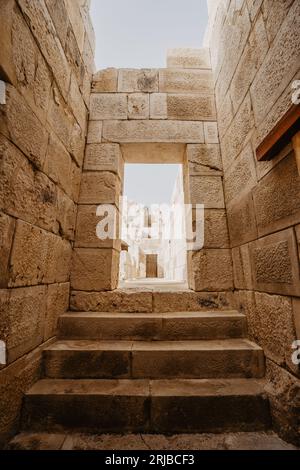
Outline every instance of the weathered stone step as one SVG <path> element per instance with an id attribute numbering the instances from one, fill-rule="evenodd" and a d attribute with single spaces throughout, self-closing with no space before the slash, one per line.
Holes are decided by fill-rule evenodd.
<path id="1" fill-rule="evenodd" d="M 45 368 L 46 376 L 52 378 L 136 378 L 211 378 L 264 377 L 264 355 L 262 349 L 247 339 L 230 339 L 232 340 L 192 341 L 99 341 L 77 340 L 59 341 L 44 350 Z"/>
<path id="2" fill-rule="evenodd" d="M 36 383 L 25 396 L 23 415 L 23 429 L 47 432 L 59 431 L 63 429 L 93 432 L 150 432 L 154 433 L 247 431 L 267 429 L 270 425 L 269 406 L 268 401 L 263 392 L 263 381 L 254 379 L 207 380 L 55 380 L 44 379 Z"/>
<path id="3" fill-rule="evenodd" d="M 221 312 L 209 311 L 207 312 L 141 313 L 87 312 L 81 313 L 70 312 L 65 314 L 60 317 L 59 328 L 61 338 L 72 339 L 103 339 L 108 340 L 112 339 L 135 340 L 143 340 L 207 339 L 220 339 L 244 337 L 246 332 L 246 317 L 241 313 L 234 311 Z"/>

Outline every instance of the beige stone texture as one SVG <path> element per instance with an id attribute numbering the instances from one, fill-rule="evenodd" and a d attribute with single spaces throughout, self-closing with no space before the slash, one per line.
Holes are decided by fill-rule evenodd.
<path id="1" fill-rule="evenodd" d="M 167 94 L 167 115 L 168 119 L 180 120 L 197 121 L 215 120 L 216 118 L 215 100 L 213 95 L 187 94 Z"/>
<path id="2" fill-rule="evenodd" d="M 0 288 L 7 287 L 9 278 L 8 271 L 9 261 L 12 244 L 15 227 L 15 221 L 16 220 L 0 211 Z"/>
<path id="3" fill-rule="evenodd" d="M 128 96 L 128 118 L 131 119 L 149 119 L 150 113 L 150 105 L 149 101 L 150 99 L 149 94 L 143 93 L 134 93 L 129 95 Z"/>
<path id="4" fill-rule="evenodd" d="M 71 74 L 70 87 L 67 101 L 77 121 L 81 128 L 84 132 L 86 131 L 87 119 L 88 114 L 87 113 L 87 109 L 85 103 L 78 85 L 78 83 L 74 73 Z"/>
<path id="5" fill-rule="evenodd" d="M 219 139 L 218 128 L 217 122 L 204 122 L 204 129 L 205 143 L 208 144 L 217 144 L 219 143 Z"/>
<path id="6" fill-rule="evenodd" d="M 74 291 L 71 293 L 70 304 L 70 308 L 75 311 L 108 312 L 115 312 L 115 311 L 128 313 L 135 312 L 143 313 L 144 312 L 152 312 L 152 292 L 142 292 L 132 289 L 126 291 L 117 289 L 119 290 L 108 292 L 79 292 Z"/>
<path id="7" fill-rule="evenodd" d="M 249 249 L 249 245 L 248 244 L 238 247 L 232 249 L 233 268 L 234 276 L 234 285 L 236 289 L 249 289 L 247 290 L 253 289 L 253 283 L 252 274 L 251 261 Z"/>
<path id="8" fill-rule="evenodd" d="M 102 203 L 119 205 L 119 197 L 121 193 L 120 182 L 118 178 L 115 174 L 106 171 L 98 172 L 89 172 L 91 171 L 82 173 L 82 178 L 79 202 L 82 204 L 98 204 Z"/>
<path id="9" fill-rule="evenodd" d="M 184 163 L 184 158 L 186 145 L 179 143 L 134 143 L 130 144 L 121 144 L 121 151 L 124 159 L 126 163 Z"/>
<path id="10" fill-rule="evenodd" d="M 102 121 L 89 121 L 88 127 L 87 140 L 87 144 L 97 143 L 101 143 L 102 137 L 102 129 L 103 125 Z"/>
<path id="11" fill-rule="evenodd" d="M 292 344 L 296 335 L 293 320 L 293 314 L 291 300 L 289 297 L 279 296 L 255 292 L 256 314 L 256 334 L 259 344 L 264 348 L 266 356 L 271 359 L 279 365 L 286 366 L 292 371 L 297 373 L 298 367 L 292 361 L 292 352 L 293 354 Z"/>
<path id="12" fill-rule="evenodd" d="M 230 92 L 228 92 L 225 97 L 222 103 L 218 108 L 218 126 L 220 137 L 222 139 L 232 121 L 234 116 L 233 111 L 232 100 L 231 102 Z"/>
<path id="13" fill-rule="evenodd" d="M 103 139 L 108 141 L 124 143 L 145 142 L 159 142 L 182 143 L 204 143 L 203 122 L 172 121 L 156 121 L 152 120 L 118 121 L 113 121 L 105 121 L 103 124 Z"/>
<path id="14" fill-rule="evenodd" d="M 260 181 L 254 190 L 253 194 L 258 230 L 260 236 L 285 228 L 300 221 L 300 176 L 297 170 L 297 166 L 295 160 L 294 155 L 290 154 L 287 158 L 285 158 L 268 174 Z"/>
<path id="15" fill-rule="evenodd" d="M 247 194 L 233 204 L 227 207 L 227 212 L 229 231 L 230 239 L 232 247 L 238 246 L 244 244 L 257 238 L 257 231 L 256 218 L 252 196 L 251 194 Z"/>
<path id="16" fill-rule="evenodd" d="M 67 36 L 65 45 L 64 50 L 67 60 L 76 77 L 77 81 L 79 85 L 83 86 L 83 82 L 85 74 L 88 70 L 85 68 L 84 59 L 79 49 L 73 29 L 69 21 L 68 20 Z M 91 83 L 91 75 L 89 72 L 89 86 Z M 66 16 L 68 18 L 67 13 Z"/>
<path id="17" fill-rule="evenodd" d="M 69 25 L 69 19 L 67 10 L 65 2 L 61 2 L 60 0 L 44 0 L 54 25 L 58 36 L 63 47 L 64 48 L 66 44 L 68 27 Z"/>
<path id="18" fill-rule="evenodd" d="M 0 340 L 6 342 L 9 334 L 9 300 L 10 290 L 1 288 L 0 291 Z M 0 364 L 0 374 L 2 369 L 6 366 L 2 364 Z"/>
<path id="19" fill-rule="evenodd" d="M 6 85 L 6 105 L 0 105 L 1 120 L 0 125 L 0 131 L 19 147 L 34 164 L 36 166 L 41 169 L 43 165 L 45 157 L 48 139 L 48 134 L 45 128 L 27 104 L 22 96 L 18 93 L 16 89 L 9 85 Z"/>
<path id="20" fill-rule="evenodd" d="M 0 177 L 1 181 L 0 190 L 0 205 L 7 214 L 18 217 L 51 231 L 55 230 L 56 220 L 56 203 L 57 198 L 55 185 L 42 173 L 34 169 L 23 154 L 10 142 L 0 134 Z"/>
<path id="21" fill-rule="evenodd" d="M 124 163 L 119 144 L 90 144 L 86 146 L 86 151 L 84 163 L 84 170 L 91 171 L 110 171 L 117 174 L 123 180 L 124 170 Z"/>
<path id="22" fill-rule="evenodd" d="M 204 204 L 205 208 L 214 209 L 221 209 L 225 207 L 224 202 L 223 187 L 222 182 L 222 178 L 217 176 L 197 176 L 195 175 L 190 177 L 190 202 L 193 204 Z"/>
<path id="23" fill-rule="evenodd" d="M 82 19 L 78 2 L 77 1 L 69 0 L 65 0 L 65 3 L 68 15 L 75 35 L 79 50 L 83 52 L 85 33 L 85 28 Z"/>
<path id="24" fill-rule="evenodd" d="M 76 289 L 88 291 L 104 291 L 113 290 L 117 287 L 119 266 L 119 254 L 116 250 L 110 249 L 94 249 L 76 248 L 73 252 L 73 260 L 71 274 L 71 285 L 72 289 Z"/>
<path id="25" fill-rule="evenodd" d="M 293 312 L 294 324 L 296 333 L 296 337 L 299 341 L 300 337 L 300 299 L 298 298 L 293 298 L 292 301 Z"/>
<path id="26" fill-rule="evenodd" d="M 184 48 L 177 48 L 173 49 L 169 49 L 167 52 L 167 68 L 177 68 L 200 69 L 210 69 L 210 58 L 209 49 L 204 48 L 200 49 Z"/>
<path id="27" fill-rule="evenodd" d="M 300 54 L 299 50 L 300 20 L 300 7 L 299 2 L 294 2 L 289 10 L 273 43 L 251 87 L 251 94 L 256 125 L 260 123 L 268 113 L 288 85 L 291 79 L 293 78 L 299 67 Z"/>
<path id="28" fill-rule="evenodd" d="M 269 42 L 272 43 L 278 33 L 283 22 L 286 17 L 291 6 L 294 0 L 286 0 L 283 2 L 277 2 L 275 3 L 271 0 L 264 0 L 262 6 L 263 17 L 264 19 L 268 36 Z"/>
<path id="29" fill-rule="evenodd" d="M 92 86 L 92 93 L 106 93 L 117 92 L 118 80 L 118 70 L 114 68 L 106 68 L 108 69 L 98 71 L 93 77 Z"/>
<path id="30" fill-rule="evenodd" d="M 187 144 L 187 157 L 189 168 L 189 175 L 222 175 L 222 167 L 220 149 L 219 145 L 211 144 Z"/>
<path id="31" fill-rule="evenodd" d="M 149 93 L 158 92 L 158 71 L 154 69 L 119 69 L 118 92 L 126 93 L 141 92 Z"/>
<path id="32" fill-rule="evenodd" d="M 243 195 L 247 193 L 255 186 L 257 181 L 256 174 L 253 152 L 250 143 L 244 149 L 239 156 L 233 163 L 230 168 L 225 174 L 224 181 L 225 199 L 227 204 L 240 199 Z"/>
<path id="33" fill-rule="evenodd" d="M 151 93 L 150 96 L 150 118 L 153 119 L 167 119 L 168 117 L 168 113 L 167 96 L 169 96 L 165 93 Z"/>
<path id="34" fill-rule="evenodd" d="M 252 268 L 254 279 L 254 289 L 261 291 L 286 295 L 293 295 L 300 296 L 300 288 L 299 265 L 297 246 L 295 236 L 292 228 L 261 238 L 250 245 Z"/>
<path id="35" fill-rule="evenodd" d="M 58 188 L 57 191 L 57 206 L 56 223 L 57 221 L 56 233 L 69 240 L 74 240 L 74 234 L 76 218 L 77 207 L 73 200 L 68 197 L 65 193 Z"/>
<path id="36" fill-rule="evenodd" d="M 195 252 L 189 252 L 188 264 L 190 268 L 190 275 L 192 279 L 192 288 L 198 291 L 221 291 L 233 289 L 233 278 L 231 254 L 230 250 L 224 249 L 202 249 L 201 251 Z"/>
<path id="37" fill-rule="evenodd" d="M 225 210 L 213 209 L 206 209 L 204 213 L 204 248 L 229 248 L 229 237 L 227 223 L 227 219 Z"/>
<path id="38" fill-rule="evenodd" d="M 24 354 L 32 350 L 43 342 L 43 334 L 46 306 L 46 287 L 41 286 L 18 289 L 13 289 L 10 294 L 8 311 L 9 321 L 9 332 L 7 342 L 8 363 L 13 362 Z"/>
<path id="39" fill-rule="evenodd" d="M 200 70 L 166 69 L 161 69 L 159 72 L 159 92 L 168 93 L 200 93 L 206 95 L 208 94 L 213 95 L 213 81 L 212 72 L 209 70 Z"/>
<path id="40" fill-rule="evenodd" d="M 78 205 L 77 219 L 76 234 L 75 246 L 83 248 L 113 248 L 120 251 L 121 246 L 121 242 L 119 238 L 112 239 L 110 238 L 104 239 L 102 240 L 98 238 L 96 231 L 97 225 L 104 217 L 100 217 L 96 215 L 97 209 L 98 206 L 94 205 Z M 115 208 L 116 212 L 115 216 L 115 220 L 111 221 L 112 226 L 115 231 L 115 236 L 118 237 L 119 217 L 119 213 L 116 207 Z"/>
<path id="41" fill-rule="evenodd" d="M 127 119 L 127 98 L 126 94 L 114 93 L 92 93 L 90 100 L 90 120 L 102 120 L 111 119 L 109 120 Z"/>
<path id="42" fill-rule="evenodd" d="M 58 331 L 58 321 L 59 317 L 65 313 L 68 309 L 69 305 L 69 299 L 70 283 L 64 283 L 62 284 L 52 284 L 47 287 L 46 308 L 45 320 L 44 331 L 44 342 L 51 338 L 57 335 Z"/>

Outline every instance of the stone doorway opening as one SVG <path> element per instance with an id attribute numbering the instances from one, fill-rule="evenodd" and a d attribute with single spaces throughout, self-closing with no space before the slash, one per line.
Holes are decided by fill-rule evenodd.
<path id="1" fill-rule="evenodd" d="M 183 178 L 184 174 L 184 166 L 182 162 L 145 163 L 147 162 L 133 163 L 125 159 L 123 194 L 120 205 L 121 215 L 121 224 L 120 229 L 121 245 L 119 279 L 119 287 L 123 288 L 138 287 L 164 287 L 176 285 L 186 288 L 188 276 L 187 271 L 187 253 L 185 219 L 185 202 Z"/>

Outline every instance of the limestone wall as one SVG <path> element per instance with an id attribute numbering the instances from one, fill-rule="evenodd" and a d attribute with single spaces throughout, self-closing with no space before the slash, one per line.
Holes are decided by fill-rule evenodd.
<path id="1" fill-rule="evenodd" d="M 0 129 L 0 340 L 5 342 L 7 349 L 7 365 L 0 365 L 0 442 L 17 429 L 22 394 L 39 375 L 41 346 L 56 334 L 57 317 L 68 308 L 70 268 L 78 197 L 84 152 L 91 77 L 94 70 L 93 60 L 94 36 L 89 17 L 89 0 L 2 0 L 0 10 L 0 78 L 1 82 Z"/>
<path id="2" fill-rule="evenodd" d="M 299 369 L 291 360 L 293 339 L 300 338 L 300 280 L 299 276 L 300 214 L 300 180 L 291 143 L 270 162 L 257 162 L 255 152 L 257 147 L 291 105 L 292 82 L 300 76 L 300 2 L 291 0 L 209 0 L 211 15 L 206 41 L 210 43 L 212 65 L 214 74 L 218 121 L 224 176 L 225 199 L 228 217 L 230 241 L 232 249 L 234 273 L 234 284 L 237 291 L 238 304 L 247 313 L 250 336 L 264 348 L 267 359 L 268 385 L 275 427 L 287 438 L 299 439 L 299 398 L 300 394 Z"/>

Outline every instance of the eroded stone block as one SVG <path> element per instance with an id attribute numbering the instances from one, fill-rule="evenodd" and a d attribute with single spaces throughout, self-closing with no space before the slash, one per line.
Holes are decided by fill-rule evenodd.
<path id="1" fill-rule="evenodd" d="M 204 130 L 205 142 L 208 144 L 218 144 L 219 142 L 218 127 L 217 122 L 204 122 Z"/>
<path id="2" fill-rule="evenodd" d="M 150 95 L 150 118 L 153 119 L 167 119 L 168 117 L 167 93 L 153 93 L 151 94 Z"/>
<path id="3" fill-rule="evenodd" d="M 119 119 L 127 119 L 127 97 L 125 94 L 107 93 L 99 94 L 101 93 L 92 93 L 90 100 L 90 120 Z"/>
<path id="4" fill-rule="evenodd" d="M 131 119 L 149 119 L 149 112 L 150 114 L 149 105 L 149 94 L 135 93 L 128 95 L 128 118 Z"/>
<path id="5" fill-rule="evenodd" d="M 213 81 L 212 72 L 208 70 L 194 70 L 172 69 L 161 69 L 159 72 L 159 92 L 172 93 L 200 93 L 206 95 L 208 94 L 213 95 Z"/>
<path id="6" fill-rule="evenodd" d="M 118 78 L 118 70 L 114 68 L 106 68 L 108 69 L 98 71 L 93 77 L 92 86 L 92 92 L 97 93 L 106 93 L 117 92 Z"/>
<path id="7" fill-rule="evenodd" d="M 197 291 L 221 291 L 233 289 L 233 276 L 231 254 L 230 250 L 222 249 L 202 249 L 201 251 L 195 252 L 189 252 L 189 257 L 188 262 L 191 270 L 190 275 L 192 278 L 192 287 Z"/>
<path id="8" fill-rule="evenodd" d="M 118 92 L 126 92 L 130 93 L 135 92 L 142 92 L 149 93 L 158 92 L 158 71 L 154 69 L 120 69 L 119 72 L 118 88 Z"/>
<path id="9" fill-rule="evenodd" d="M 80 196 L 79 200 L 80 204 L 98 204 L 102 203 L 119 205 L 119 198 L 121 190 L 120 186 L 120 182 L 117 176 L 110 172 L 102 172 L 84 172 L 82 175 L 82 179 L 80 192 Z"/>
<path id="10" fill-rule="evenodd" d="M 167 68 L 177 68 L 200 69 L 210 69 L 210 58 L 209 49 L 204 48 L 200 49 L 186 48 L 177 48 L 173 49 L 169 49 L 167 52 Z"/>
<path id="11" fill-rule="evenodd" d="M 89 121 L 88 128 L 87 140 L 87 144 L 97 143 L 101 143 L 102 137 L 102 129 L 103 125 L 102 121 Z"/>
<path id="12" fill-rule="evenodd" d="M 46 308 L 45 320 L 44 331 L 44 341 L 48 340 L 48 339 L 57 335 L 58 320 L 60 315 L 64 314 L 68 310 L 69 304 L 69 297 L 70 283 L 64 283 L 62 284 L 52 284 L 47 287 Z"/>
<path id="13" fill-rule="evenodd" d="M 78 207 L 75 247 L 92 248 L 112 248 L 120 250 L 121 246 L 121 242 L 119 238 L 110 238 L 100 239 L 97 235 L 97 224 L 103 220 L 104 216 L 97 216 L 97 206 L 93 205 L 79 205 Z M 110 222 L 110 226 L 115 232 L 115 236 L 118 237 L 119 217 L 119 213 L 116 207 L 115 215 Z"/>
<path id="14" fill-rule="evenodd" d="M 199 120 L 201 121 L 212 120 L 216 120 L 216 113 L 214 97 L 213 95 L 187 94 L 181 94 L 167 94 L 167 115 L 168 119 L 173 119 L 195 121 Z"/>
<path id="15" fill-rule="evenodd" d="M 106 144 L 91 144 L 87 145 L 86 149 L 86 153 L 84 163 L 84 170 L 93 171 L 110 171 L 116 173 L 121 178 L 123 178 L 124 170 L 124 163 L 120 149 L 119 144 Z"/>
<path id="16" fill-rule="evenodd" d="M 190 177 L 190 202 L 193 204 L 204 204 L 206 208 L 211 208 L 220 209 L 225 207 L 224 202 L 223 187 L 222 182 L 222 178 L 217 176 L 194 176 L 196 175 Z"/>
<path id="17" fill-rule="evenodd" d="M 212 144 L 187 144 L 187 157 L 189 168 L 189 175 L 222 175 L 222 165 L 221 160 L 220 149 L 218 145 Z"/>

